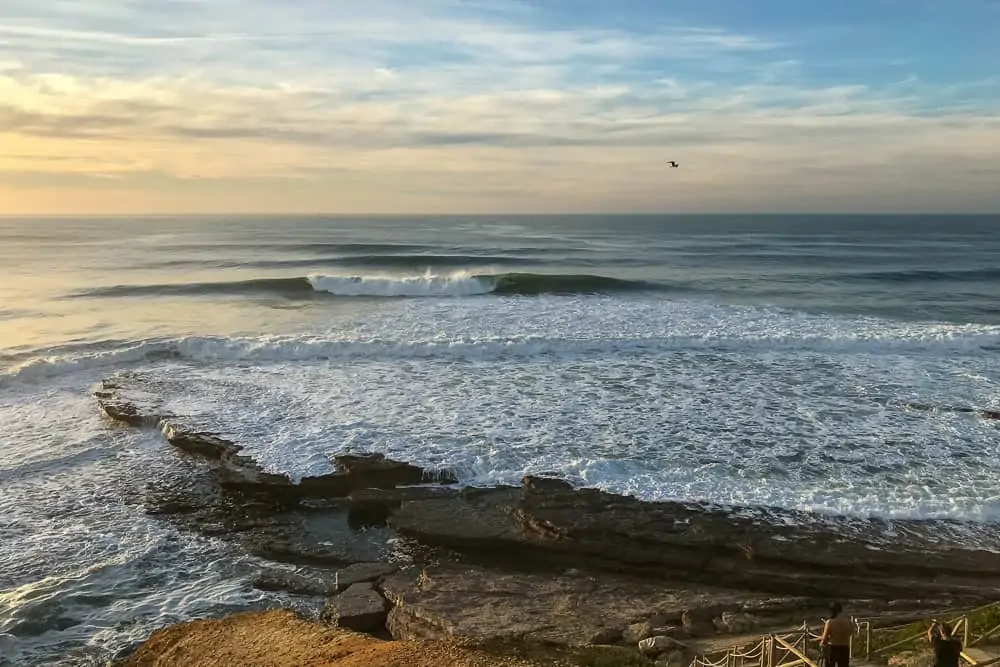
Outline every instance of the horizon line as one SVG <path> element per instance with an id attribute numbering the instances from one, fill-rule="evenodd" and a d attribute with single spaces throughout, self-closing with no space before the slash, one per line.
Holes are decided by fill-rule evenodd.
<path id="1" fill-rule="evenodd" d="M 461 212 L 443 213 L 412 212 L 408 213 L 347 213 L 325 212 L 308 213 L 298 212 L 275 212 L 261 213 L 239 212 L 211 212 L 171 213 L 141 212 L 115 213 L 83 212 L 79 213 L 0 213 L 0 220 L 26 218 L 67 219 L 94 218 L 111 219 L 136 217 L 149 218 L 226 218 L 233 217 L 256 218 L 379 218 L 384 219 L 461 217 L 466 218 L 505 217 L 574 218 L 617 217 L 713 217 L 736 216 L 773 217 L 841 217 L 845 216 L 890 217 L 989 217 L 1000 216 L 1000 210 L 976 212 L 915 212 L 909 211 L 887 212 L 812 212 L 808 211 L 788 212 L 650 212 L 643 213 L 620 212 L 581 213 L 577 212 L 497 213 L 465 213 Z"/>

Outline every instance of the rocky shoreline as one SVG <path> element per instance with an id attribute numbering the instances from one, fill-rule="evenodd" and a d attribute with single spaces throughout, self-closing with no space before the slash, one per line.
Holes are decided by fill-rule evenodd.
<path id="1" fill-rule="evenodd" d="M 648 502 L 589 489 L 577 489 L 558 479 L 526 477 L 520 487 L 459 488 L 450 470 L 427 470 L 372 453 L 334 457 L 332 473 L 296 480 L 264 470 L 241 446 L 193 418 L 168 413 L 165 397 L 141 375 L 124 375 L 107 380 L 94 393 L 103 414 L 130 427 L 159 427 L 170 444 L 190 459 L 189 477 L 149 489 L 144 499 L 148 511 L 182 528 L 226 540 L 266 562 L 252 577 L 254 587 L 326 598 L 320 621 L 361 632 L 406 641 L 461 637 L 484 642 L 512 640 L 569 646 L 617 644 L 632 646 L 657 637 L 653 653 L 677 662 L 740 636 L 786 628 L 818 620 L 831 599 L 845 600 L 854 615 L 882 617 L 887 623 L 920 613 L 965 607 L 1000 599 L 1000 553 L 968 545 L 958 524 L 946 521 L 886 521 L 827 516 L 769 508 L 726 508 L 694 503 Z M 985 536 L 1000 542 L 1000 531 Z"/>

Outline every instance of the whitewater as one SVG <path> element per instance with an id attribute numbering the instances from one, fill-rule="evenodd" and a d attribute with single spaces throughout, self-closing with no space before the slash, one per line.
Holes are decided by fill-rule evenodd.
<path id="1" fill-rule="evenodd" d="M 238 442 L 268 470 L 298 477 L 329 472 L 334 453 L 376 451 L 421 465 L 450 468 L 467 486 L 516 482 L 526 473 L 555 474 L 575 484 L 648 498 L 790 508 L 863 517 L 948 518 L 971 531 L 1000 522 L 1000 423 L 978 412 L 1000 409 L 1000 282 L 994 218 L 719 219 L 711 218 L 360 220 L 314 219 L 240 219 L 0 221 L 0 522 L 0 664 L 86 664 L 122 650 L 166 622 L 274 602 L 246 583 L 252 563 L 225 544 L 176 532 L 143 511 L 143 498 L 155 486 L 184 480 L 193 463 L 168 448 L 155 430 L 120 429 L 101 417 L 89 392 L 104 378 L 126 376 L 146 387 L 170 414 L 187 416 Z"/>

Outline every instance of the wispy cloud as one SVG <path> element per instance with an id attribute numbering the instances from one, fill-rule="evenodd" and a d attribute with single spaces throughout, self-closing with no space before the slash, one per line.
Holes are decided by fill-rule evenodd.
<path id="1" fill-rule="evenodd" d="M 120 6 L 82 0 L 70 12 L 24 0 L 9 0 L 0 11 L 0 182 L 33 207 L 48 173 L 49 187 L 80 192 L 97 179 L 124 188 L 119 205 L 156 209 L 168 201 L 185 210 L 265 207 L 355 210 L 428 210 L 758 209 L 928 206 L 978 208 L 997 206 L 994 186 L 1000 148 L 1000 108 L 987 78 L 938 84 L 906 71 L 895 82 L 875 84 L 862 75 L 830 81 L 811 77 L 809 56 L 788 31 L 750 31 L 682 23 L 662 14 L 615 28 L 600 15 L 575 18 L 548 13 L 544 4 L 373 1 L 369 2 L 141 0 Z M 681 159 L 684 169 L 667 171 L 665 159 Z M 251 180 L 255 195 L 242 196 Z"/>

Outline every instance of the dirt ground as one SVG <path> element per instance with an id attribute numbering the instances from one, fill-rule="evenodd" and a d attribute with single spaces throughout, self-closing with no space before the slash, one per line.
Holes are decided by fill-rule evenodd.
<path id="1" fill-rule="evenodd" d="M 172 626 L 157 632 L 121 667 L 231 667 L 235 665 L 246 667 L 537 667 L 539 663 L 492 654 L 446 642 L 406 642 L 384 641 L 308 621 L 287 609 L 267 612 L 238 614 L 219 620 L 198 621 Z"/>

